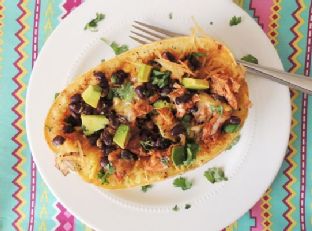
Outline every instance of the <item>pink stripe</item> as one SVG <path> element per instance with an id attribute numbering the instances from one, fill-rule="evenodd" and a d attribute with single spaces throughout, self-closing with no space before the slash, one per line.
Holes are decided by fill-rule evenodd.
<path id="1" fill-rule="evenodd" d="M 56 231 L 70 231 L 74 230 L 74 216 L 72 216 L 59 202 L 58 204 L 57 202 L 56 207 L 59 208 L 60 212 L 56 217 L 56 219 L 59 223 L 59 225 L 56 229 Z"/>
<path id="2" fill-rule="evenodd" d="M 33 231 L 34 227 L 35 206 L 36 198 L 36 166 L 34 162 L 32 156 L 31 158 L 31 184 L 30 205 L 30 213 L 28 231 Z M 32 48 L 32 66 L 34 65 L 36 58 L 37 60 L 38 50 L 38 43 L 39 31 L 40 11 L 40 4 L 41 4 L 40 0 L 36 0 L 35 4 L 34 19 L 33 37 Z"/>
<path id="3" fill-rule="evenodd" d="M 262 225 L 263 219 L 261 215 L 262 211 L 261 205 L 262 201 L 263 200 L 259 200 L 250 211 L 250 217 L 255 219 L 255 225 L 251 227 L 250 231 L 261 231 L 263 230 L 263 226 Z"/>
<path id="4" fill-rule="evenodd" d="M 65 8 L 65 13 L 62 17 L 62 19 L 66 17 L 71 11 L 80 5 L 83 1 L 84 0 L 66 0 L 64 4 L 63 5 L 64 10 Z"/>
<path id="5" fill-rule="evenodd" d="M 264 0 L 258 1 L 260 0 L 254 0 L 250 2 L 250 9 L 254 10 L 254 16 L 258 18 L 258 22 L 263 29 L 266 33 L 269 31 L 269 27 L 271 11 L 271 7 L 273 6 L 273 0 Z"/>

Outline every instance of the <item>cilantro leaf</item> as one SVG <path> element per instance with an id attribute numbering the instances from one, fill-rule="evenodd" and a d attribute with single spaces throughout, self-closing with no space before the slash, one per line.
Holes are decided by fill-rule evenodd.
<path id="1" fill-rule="evenodd" d="M 169 19 L 173 19 L 173 13 L 171 11 L 169 14 Z"/>
<path id="2" fill-rule="evenodd" d="M 228 124 L 222 127 L 222 128 L 225 133 L 233 133 L 238 131 L 240 127 L 240 125 L 238 124 Z"/>
<path id="3" fill-rule="evenodd" d="M 173 182 L 173 184 L 175 187 L 179 187 L 183 190 L 187 190 L 191 188 L 192 186 L 192 182 L 187 179 L 184 177 L 178 177 L 180 178 L 176 178 Z"/>
<path id="4" fill-rule="evenodd" d="M 187 209 L 191 208 L 191 205 L 189 204 L 185 204 L 185 209 Z"/>
<path id="5" fill-rule="evenodd" d="M 60 93 L 55 93 L 54 98 L 55 100 L 59 95 Z"/>
<path id="6" fill-rule="evenodd" d="M 116 55 L 118 55 L 125 52 L 129 50 L 129 49 L 128 45 L 123 44 L 121 45 L 117 44 L 119 43 L 113 42 L 110 45 L 110 46 L 113 50 Z"/>
<path id="7" fill-rule="evenodd" d="M 258 59 L 252 55 L 250 54 L 246 55 L 245 56 L 241 58 L 241 60 L 252 63 L 257 64 L 258 64 Z"/>
<path id="8" fill-rule="evenodd" d="M 181 209 L 176 205 L 171 209 L 174 211 L 179 211 Z"/>
<path id="9" fill-rule="evenodd" d="M 128 82 L 123 84 L 122 84 L 120 88 L 115 88 L 114 91 L 114 95 L 115 95 L 124 100 L 128 102 L 131 102 L 135 96 L 136 94 L 130 82 Z"/>
<path id="10" fill-rule="evenodd" d="M 239 141 L 241 137 L 242 136 L 238 135 L 227 148 L 226 150 L 229 150 L 233 148 Z"/>
<path id="11" fill-rule="evenodd" d="M 143 192 L 147 192 L 148 190 L 152 188 L 152 185 L 144 185 L 146 186 L 142 186 L 141 189 Z"/>
<path id="12" fill-rule="evenodd" d="M 168 85 L 169 84 L 170 76 L 171 73 L 168 71 L 162 72 L 157 70 L 153 70 L 152 73 L 151 77 L 152 79 L 152 83 L 153 85 L 157 85 L 160 88 L 162 88 Z"/>
<path id="13" fill-rule="evenodd" d="M 85 25 L 84 30 L 89 30 L 93 32 L 96 32 L 97 31 L 97 27 L 99 22 L 105 19 L 105 14 L 101 13 L 96 13 L 96 18 L 95 18 L 90 21 Z"/>
<path id="14" fill-rule="evenodd" d="M 195 158 L 196 160 L 196 156 L 200 148 L 200 146 L 198 144 L 194 143 L 188 143 L 187 145 L 186 143 L 186 148 L 187 158 L 185 162 L 184 160 L 184 165 L 189 165 Z"/>
<path id="15" fill-rule="evenodd" d="M 212 168 L 211 168 L 204 172 L 204 176 L 206 177 L 209 182 L 214 183 L 222 181 L 226 181 L 229 179 L 225 176 L 223 168 L 214 167 Z"/>
<path id="16" fill-rule="evenodd" d="M 233 16 L 230 21 L 229 24 L 231 26 L 233 26 L 237 25 L 241 23 L 242 19 L 241 17 Z"/>
<path id="17" fill-rule="evenodd" d="M 99 171 L 97 176 L 101 181 L 102 184 L 108 184 L 109 182 L 108 180 L 109 176 L 110 176 L 115 173 L 115 168 L 110 164 L 108 164 L 104 167 L 106 168 L 103 168 Z"/>
<path id="18" fill-rule="evenodd" d="M 212 113 L 218 113 L 216 114 L 222 115 L 223 113 L 223 106 L 221 105 L 216 106 L 214 105 L 210 105 L 210 109 Z"/>

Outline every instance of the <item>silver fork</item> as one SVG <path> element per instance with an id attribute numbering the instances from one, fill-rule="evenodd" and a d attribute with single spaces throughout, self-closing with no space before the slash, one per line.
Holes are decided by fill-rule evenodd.
<path id="1" fill-rule="evenodd" d="M 306 76 L 302 75 L 294 74 L 283 71 L 273 68 L 263 66 L 256 64 L 250 63 L 240 60 L 235 60 L 239 63 L 246 67 L 247 71 L 254 74 L 258 77 L 262 77 L 287 86 L 294 89 L 301 91 L 308 94 L 312 95 L 312 79 Z M 131 32 L 130 38 L 141 44 L 145 44 L 159 40 L 174 37 L 183 36 L 187 36 L 184 34 L 178 33 L 171 31 L 155 26 L 145 23 L 138 21 L 134 21 L 133 28 L 135 28 Z"/>

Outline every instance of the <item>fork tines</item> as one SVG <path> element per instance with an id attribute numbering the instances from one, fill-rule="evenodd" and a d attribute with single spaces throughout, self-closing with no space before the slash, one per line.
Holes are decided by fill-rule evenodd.
<path id="1" fill-rule="evenodd" d="M 142 44 L 144 44 L 162 39 L 168 38 L 170 37 L 181 36 L 182 34 L 175 33 L 158 27 L 154 26 L 138 21 L 134 21 L 134 23 L 132 26 L 135 30 L 131 30 L 132 35 L 129 37 L 136 41 Z"/>

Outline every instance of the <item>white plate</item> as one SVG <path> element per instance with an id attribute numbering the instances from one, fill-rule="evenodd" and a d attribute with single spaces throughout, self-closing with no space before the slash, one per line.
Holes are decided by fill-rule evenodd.
<path id="1" fill-rule="evenodd" d="M 253 105 L 242 133 L 242 137 L 238 145 L 202 167 L 184 175 L 194 181 L 194 185 L 190 190 L 182 191 L 172 186 L 172 179 L 156 184 L 148 193 L 142 193 L 139 188 L 120 191 L 104 191 L 85 183 L 74 174 L 64 177 L 54 166 L 54 155 L 49 149 L 44 139 L 43 130 L 44 119 L 53 100 L 54 94 L 64 88 L 69 80 L 91 67 L 96 65 L 104 58 L 113 57 L 113 52 L 99 37 L 104 37 L 110 40 L 128 44 L 132 47 L 137 45 L 128 38 L 132 20 L 137 19 L 179 32 L 188 33 L 192 24 L 191 15 L 195 17 L 208 33 L 227 44 L 238 58 L 251 52 L 258 58 L 261 64 L 281 68 L 281 63 L 276 52 L 265 35 L 253 20 L 237 6 L 226 0 L 188 0 L 172 1 L 166 0 L 150 1 L 140 0 L 124 1 L 120 0 L 108 1 L 95 0 L 86 2 L 61 23 L 45 44 L 37 61 L 29 84 L 26 109 L 28 138 L 38 169 L 47 184 L 57 197 L 70 211 L 84 222 L 98 230 L 146 230 L 147 226 L 149 230 L 216 230 L 226 226 L 242 215 L 257 201 L 272 182 L 282 162 L 288 140 L 290 125 L 290 106 L 289 93 L 287 88 L 260 78 L 248 76 L 250 95 Z M 203 172 L 210 166 L 222 166 L 229 177 L 229 181 L 212 185 L 203 176 Z M 95 33 L 83 30 L 85 23 L 95 16 L 96 11 L 106 13 L 106 19 L 100 23 L 99 31 Z M 243 22 L 237 26 L 229 27 L 229 20 L 233 15 L 242 16 Z M 182 209 L 178 212 L 171 211 L 175 203 Z M 193 207 L 188 210 L 183 209 L 186 203 L 190 203 Z M 174 19 L 168 19 L 171 11 Z"/>

